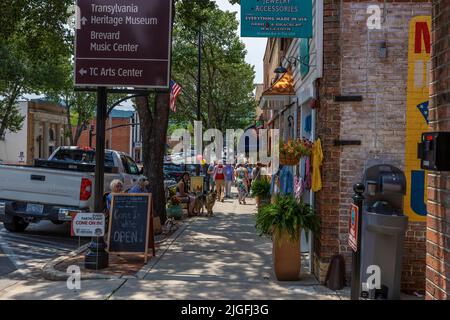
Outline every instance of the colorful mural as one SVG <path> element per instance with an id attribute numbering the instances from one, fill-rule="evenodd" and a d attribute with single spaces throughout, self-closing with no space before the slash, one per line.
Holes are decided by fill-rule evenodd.
<path id="1" fill-rule="evenodd" d="M 410 221 L 426 221 L 426 172 L 420 168 L 420 162 L 417 156 L 417 145 L 421 139 L 421 134 L 429 130 L 428 123 L 429 90 L 430 76 L 430 67 L 431 35 L 430 31 L 431 21 L 431 16 L 419 16 L 413 18 L 410 23 L 409 38 L 408 61 L 407 105 L 406 118 L 406 140 L 405 163 L 405 173 L 407 177 L 407 192 L 404 205 L 405 212 L 409 217 Z"/>

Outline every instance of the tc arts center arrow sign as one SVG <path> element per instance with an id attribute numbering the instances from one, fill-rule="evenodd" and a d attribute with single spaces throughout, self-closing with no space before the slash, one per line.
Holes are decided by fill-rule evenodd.
<path id="1" fill-rule="evenodd" d="M 132 1 L 124 0 L 78 0 L 77 4 L 81 12 L 80 21 L 81 28 L 77 29 L 75 43 L 75 87 L 112 87 L 159 88 L 169 89 L 172 0 L 136 0 Z"/>

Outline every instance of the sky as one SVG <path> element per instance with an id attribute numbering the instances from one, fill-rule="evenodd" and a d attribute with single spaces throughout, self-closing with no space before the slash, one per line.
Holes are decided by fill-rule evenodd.
<path id="1" fill-rule="evenodd" d="M 266 46 L 267 38 L 251 38 L 247 37 L 241 39 L 246 46 L 247 53 L 246 58 L 246 62 L 254 66 L 256 74 L 255 75 L 255 83 L 263 83 L 263 58 Z M 228 0 L 215 0 L 220 9 L 234 12 L 238 12 L 237 19 L 240 20 L 240 5 L 231 5 Z M 127 102 L 117 108 L 120 109 L 128 110 L 132 109 L 132 102 Z M 238 32 L 240 35 L 240 28 Z"/>
<path id="2" fill-rule="evenodd" d="M 263 83 L 263 58 L 266 46 L 267 38 L 240 38 L 245 43 L 247 52 L 246 61 L 255 67 L 256 74 L 255 79 L 255 83 Z M 221 10 L 227 10 L 231 11 L 238 12 L 237 18 L 240 20 L 240 5 L 231 5 L 228 0 L 215 0 Z M 239 32 L 240 35 L 240 29 Z"/>

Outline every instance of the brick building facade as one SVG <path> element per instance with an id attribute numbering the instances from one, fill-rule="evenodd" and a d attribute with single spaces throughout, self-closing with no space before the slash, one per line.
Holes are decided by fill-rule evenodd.
<path id="1" fill-rule="evenodd" d="M 316 205 L 322 219 L 322 233 L 316 244 L 316 273 L 320 279 L 324 279 L 331 257 L 338 252 L 344 256 L 350 271 L 351 251 L 347 244 L 348 238 L 349 207 L 354 184 L 361 181 L 364 169 L 374 164 L 383 163 L 394 165 L 405 172 L 409 186 L 404 206 L 410 220 L 405 241 L 402 280 L 402 290 L 424 292 L 425 254 L 425 213 L 411 206 L 412 193 L 416 186 L 411 187 L 412 171 L 417 172 L 419 163 L 415 149 L 420 134 L 426 127 L 426 122 L 421 116 L 408 101 L 411 89 L 409 71 L 412 67 L 409 57 L 415 36 L 416 24 L 424 22 L 431 13 L 431 4 L 426 1 L 388 1 L 381 30 L 369 30 L 366 24 L 368 16 L 366 8 L 374 2 L 348 1 L 325 1 L 324 20 L 324 75 L 320 82 L 320 108 L 318 112 L 318 136 L 323 138 L 324 152 L 323 176 L 324 188 L 317 194 Z M 335 96 L 357 95 L 362 96 L 362 102 L 336 102 Z M 335 140 L 361 140 L 361 146 L 335 146 Z M 387 44 L 387 57 L 381 55 L 381 43 Z M 425 79 L 420 88 L 427 96 L 427 87 Z M 426 61 L 421 72 L 426 74 Z M 426 41 L 426 30 L 424 36 L 419 41 Z M 385 9 L 380 1 L 380 8 Z"/>
<path id="2" fill-rule="evenodd" d="M 105 147 L 108 149 L 124 152 L 130 155 L 132 154 L 132 127 L 131 125 L 133 120 L 134 112 L 132 111 L 113 110 L 106 122 Z M 90 142 L 90 131 L 89 129 L 92 125 L 94 129 L 92 140 L 92 147 L 95 148 L 96 141 L 95 136 L 95 129 L 96 119 L 92 119 L 87 130 L 83 131 L 78 141 L 78 146 L 83 147 L 89 146 Z M 113 128 L 112 130 L 108 130 L 109 128 Z"/>
<path id="3" fill-rule="evenodd" d="M 346 260 L 348 280 L 351 269 L 351 250 L 348 245 L 348 231 L 349 211 L 354 184 L 362 181 L 364 170 L 370 166 L 383 163 L 393 165 L 404 171 L 407 178 L 407 190 L 404 203 L 404 210 L 409 220 L 404 246 L 402 289 L 407 292 L 425 292 L 426 246 L 426 213 L 425 172 L 421 170 L 416 150 L 422 132 L 428 129 L 426 115 L 417 107 L 428 106 L 429 61 L 431 1 L 371 1 L 323 0 L 323 73 L 314 84 L 312 98 L 317 93 L 318 104 L 312 114 L 316 121 L 315 138 L 321 138 L 324 154 L 322 170 L 323 188 L 313 196 L 317 213 L 321 216 L 321 233 L 314 241 L 312 270 L 320 281 L 324 281 L 332 256 L 341 253 Z M 382 12 L 381 29 L 369 29 L 367 25 L 368 18 L 367 7 L 378 4 Z M 296 90 L 308 77 L 299 77 L 295 65 L 286 65 L 294 75 Z M 336 146 L 336 140 L 353 140 L 360 141 L 359 145 Z M 348 102 L 339 102 L 338 96 L 358 96 L 362 101 Z M 299 55 L 298 50 L 291 48 L 286 51 L 290 55 Z M 303 116 L 298 116 L 297 121 L 301 131 Z M 298 104 L 299 114 L 305 111 L 304 105 Z M 265 74 L 265 80 L 271 79 L 272 74 Z M 293 41 L 291 46 L 298 46 L 298 41 Z M 297 95 L 300 101 L 303 95 L 300 91 Z M 310 65 L 318 65 L 321 61 L 315 61 Z M 283 126 L 283 121 L 279 121 L 278 125 Z"/>
<path id="4" fill-rule="evenodd" d="M 427 222 L 427 237 L 426 299 L 431 300 L 435 299 L 450 300 L 450 174 L 443 172 L 428 172 L 428 198 L 427 207 L 428 211 Z M 432 34 L 432 66 L 430 95 L 431 99 L 430 118 L 430 126 L 432 131 L 450 131 L 450 43 L 449 39 L 450 29 L 450 2 L 445 0 L 434 0 L 433 5 Z"/>

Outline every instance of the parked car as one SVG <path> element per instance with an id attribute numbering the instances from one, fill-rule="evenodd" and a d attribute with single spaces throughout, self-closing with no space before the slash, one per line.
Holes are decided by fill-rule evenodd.
<path id="1" fill-rule="evenodd" d="M 196 165 L 191 164 L 187 165 L 182 164 L 166 163 L 164 165 L 164 173 L 176 181 L 179 181 L 184 172 L 188 172 L 191 176 L 195 176 L 196 174 Z"/>
<path id="2" fill-rule="evenodd" d="M 95 166 L 95 150 L 89 148 L 69 147 L 60 147 L 52 154 L 48 160 L 36 159 L 33 166 L 20 166 L 0 165 L 0 220 L 7 230 L 14 232 L 24 231 L 30 223 L 34 223 L 44 220 L 50 220 L 55 223 L 59 223 L 71 220 L 71 212 L 92 212 L 94 208 Z M 120 179 L 124 184 L 124 189 L 131 188 L 142 174 L 135 162 L 127 154 L 112 150 L 105 150 L 105 168 L 104 191 L 109 192 L 110 182 L 115 179 Z M 166 186 L 166 193 L 169 185 L 174 183 L 170 180 Z"/>

